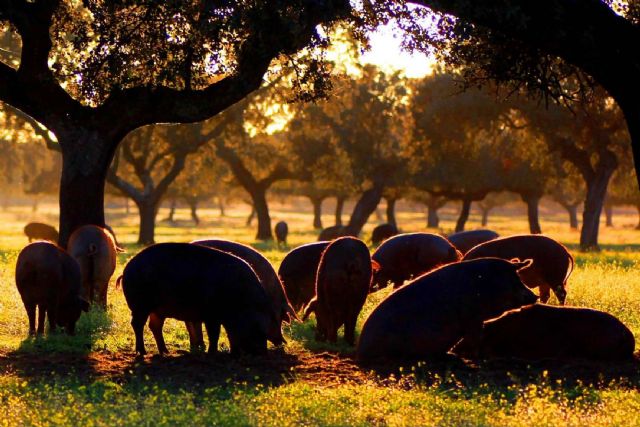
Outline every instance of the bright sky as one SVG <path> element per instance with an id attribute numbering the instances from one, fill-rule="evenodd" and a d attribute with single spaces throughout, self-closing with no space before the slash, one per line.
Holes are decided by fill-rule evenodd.
<path id="1" fill-rule="evenodd" d="M 366 63 L 371 63 L 379 66 L 385 68 L 404 71 L 406 76 L 412 78 L 418 78 L 430 73 L 435 60 L 426 56 L 427 55 L 417 53 L 412 55 L 401 49 L 401 36 L 398 30 L 386 25 L 371 35 L 370 39 L 371 49 L 362 56 L 361 60 Z"/>

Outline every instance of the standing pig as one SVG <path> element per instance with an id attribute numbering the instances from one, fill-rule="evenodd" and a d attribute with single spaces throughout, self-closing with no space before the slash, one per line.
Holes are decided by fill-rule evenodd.
<path id="1" fill-rule="evenodd" d="M 378 246 L 382 242 L 387 239 L 393 236 L 398 234 L 398 230 L 396 226 L 392 224 L 384 223 L 386 224 L 381 224 L 377 226 L 373 229 L 372 234 L 371 241 L 374 246 Z"/>
<path id="2" fill-rule="evenodd" d="M 284 257 L 279 268 L 278 273 L 290 302 L 295 311 L 299 311 L 308 304 L 315 295 L 315 287 L 316 275 L 322 254 L 330 242 L 326 241 L 304 244 L 292 250 Z"/>
<path id="3" fill-rule="evenodd" d="M 106 310 L 108 285 L 116 265 L 116 247 L 111 233 L 101 227 L 93 225 L 85 225 L 76 229 L 70 236 L 67 248 L 70 255 L 79 263 L 82 274 L 82 278 L 84 297 L 90 301 L 98 303 L 102 308 Z"/>
<path id="4" fill-rule="evenodd" d="M 344 325 L 345 340 L 352 346 L 355 342 L 355 328 L 357 317 L 363 306 L 370 289 L 372 270 L 372 263 L 368 249 L 365 243 L 354 237 L 342 237 L 330 243 L 323 253 L 318 268 L 316 282 L 316 295 L 311 301 L 305 311 L 305 320 L 311 312 L 315 310 L 317 326 L 316 340 L 333 342 L 337 342 L 337 332 L 340 326 Z"/>
<path id="5" fill-rule="evenodd" d="M 449 264 L 422 276 L 391 294 L 376 307 L 364 324 L 357 348 L 357 359 L 364 361 L 383 359 L 392 360 L 416 359 L 443 356 L 463 337 L 481 331 L 483 321 L 496 317 L 508 310 L 533 303 L 538 299 L 520 280 L 518 272 L 527 268 L 531 262 L 513 262 L 492 258 Z"/>
<path id="6" fill-rule="evenodd" d="M 112 227 L 108 225 L 105 225 L 104 229 L 111 233 L 111 235 L 114 241 L 115 247 L 117 252 L 122 253 L 126 252 L 126 251 L 119 243 L 115 233 Z"/>
<path id="7" fill-rule="evenodd" d="M 375 289 L 380 289 L 386 287 L 389 281 L 393 283 L 394 289 L 403 286 L 404 281 L 418 276 L 438 266 L 458 261 L 462 256 L 448 240 L 439 235 L 427 233 L 406 233 L 389 238 L 373 252 L 372 258 L 380 265 L 380 269 L 374 273 L 373 284 Z"/>
<path id="8" fill-rule="evenodd" d="M 474 344 L 467 340 L 463 340 L 454 348 L 454 352 L 464 356 L 477 355 L 484 358 L 516 358 L 528 360 L 557 359 L 586 359 L 604 361 L 627 360 L 632 359 L 635 346 L 634 336 L 622 322 L 610 314 L 588 308 L 562 307 L 537 304 L 516 310 L 510 311 L 495 319 L 485 322 L 479 343 Z"/>
<path id="9" fill-rule="evenodd" d="M 554 292 L 561 304 L 565 304 L 566 296 L 566 283 L 574 267 L 574 258 L 562 244 L 548 237 L 540 235 L 517 235 L 497 239 L 478 245 L 465 254 L 463 259 L 468 260 L 486 257 L 496 257 L 509 260 L 515 258 L 533 260 L 533 265 L 521 275 L 523 282 L 530 288 L 540 287 L 540 299 L 543 303 L 547 302 L 550 296 L 550 289 Z"/>
<path id="10" fill-rule="evenodd" d="M 146 354 L 142 332 L 147 319 L 151 316 L 149 325 L 161 354 L 168 353 L 162 332 L 163 323 L 166 318 L 173 318 L 187 322 L 204 322 L 209 338 L 209 353 L 216 353 L 220 327 L 224 326 L 228 336 L 232 353 L 245 352 L 253 354 L 266 353 L 267 339 L 278 345 L 283 342 L 281 331 L 267 295 L 255 273 L 245 261 L 233 255 L 216 249 L 185 243 L 162 243 L 150 246 L 133 257 L 125 267 L 122 278 L 122 286 L 127 303 L 132 313 L 132 325 L 136 339 L 136 351 L 141 355 Z"/>
<path id="11" fill-rule="evenodd" d="M 190 243 L 217 249 L 236 256 L 247 262 L 252 268 L 270 299 L 279 326 L 283 322 L 289 323 L 292 319 L 297 319 L 296 313 L 289 303 L 288 299 L 282 284 L 271 263 L 261 254 L 251 247 L 243 244 L 226 240 L 214 239 L 208 240 L 197 240 Z M 197 332 L 195 336 L 190 336 L 192 347 L 203 347 L 204 345 L 202 334 L 202 328 L 201 324 L 187 325 L 191 335 L 193 329 Z"/>
<path id="12" fill-rule="evenodd" d="M 467 231 L 463 231 L 452 234 L 447 239 L 463 254 L 467 253 L 471 249 L 477 245 L 483 243 L 493 240 L 499 237 L 498 233 L 491 230 L 471 230 Z"/>
<path id="13" fill-rule="evenodd" d="M 45 242 L 35 242 L 25 247 L 18 256 L 15 275 L 16 284 L 27 312 L 29 323 L 29 335 L 35 335 L 36 331 L 35 315 L 38 307 L 38 314 L 37 335 L 44 334 L 45 314 L 48 318 L 50 331 L 53 332 L 57 326 L 64 327 L 69 334 L 73 334 L 75 330 L 75 325 L 82 311 L 88 311 L 89 305 L 87 301 L 81 298 L 82 287 L 80 267 L 77 262 L 62 249 L 53 243 Z"/>
<path id="14" fill-rule="evenodd" d="M 47 224 L 35 222 L 32 222 L 27 224 L 24 228 L 24 233 L 28 238 L 30 243 L 34 240 L 45 240 L 58 244 L 59 234 L 56 229 L 52 226 Z"/>
<path id="15" fill-rule="evenodd" d="M 277 241 L 278 246 L 282 245 L 286 246 L 286 241 L 288 233 L 288 227 L 287 223 L 283 221 L 279 221 L 275 226 L 274 229 Z"/>

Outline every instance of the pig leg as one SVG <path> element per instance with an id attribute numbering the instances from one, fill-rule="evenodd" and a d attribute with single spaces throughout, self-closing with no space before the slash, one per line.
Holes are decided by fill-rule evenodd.
<path id="1" fill-rule="evenodd" d="M 53 333 L 56 331 L 57 323 L 57 311 L 56 307 L 54 303 L 50 303 L 49 305 L 48 303 L 47 313 L 46 313 L 48 318 L 49 324 L 49 333 Z"/>
<path id="2" fill-rule="evenodd" d="M 221 325 L 219 323 L 211 321 L 206 321 L 205 326 L 209 342 L 208 354 L 213 355 L 217 354 L 218 348 L 218 344 L 220 332 Z M 202 343 L 202 347 L 204 347 L 204 341 L 202 335 L 202 329 L 199 325 L 200 335 L 200 339 Z"/>
<path id="3" fill-rule="evenodd" d="M 149 326 L 155 339 L 159 352 L 161 355 L 169 353 L 165 343 L 162 331 L 163 326 L 165 319 L 161 317 L 154 313 L 149 316 Z"/>
<path id="4" fill-rule="evenodd" d="M 185 324 L 189 335 L 190 343 L 190 347 L 191 351 L 201 351 L 205 348 L 203 335 L 202 330 L 202 322 L 190 322 L 186 321 Z"/>
<path id="5" fill-rule="evenodd" d="M 141 356 L 145 355 L 146 351 L 144 345 L 144 337 L 143 335 L 144 327 L 150 314 L 137 312 L 138 313 L 133 313 L 132 318 L 131 324 L 134 331 L 136 342 L 136 352 Z"/>
<path id="6" fill-rule="evenodd" d="M 34 336 L 36 335 L 36 318 L 35 320 L 36 314 L 36 305 L 34 304 L 25 304 L 25 308 L 27 312 L 29 324 L 29 335 Z"/>
<path id="7" fill-rule="evenodd" d="M 37 335 L 42 335 L 44 334 L 45 322 L 45 317 L 47 309 L 45 305 L 43 304 L 39 304 L 38 307 L 38 320 L 37 331 Z"/>
<path id="8" fill-rule="evenodd" d="M 345 340 L 351 346 L 355 345 L 355 329 L 357 317 L 357 313 L 349 313 L 345 322 L 344 332 Z"/>
<path id="9" fill-rule="evenodd" d="M 100 283 L 101 282 L 98 282 L 94 283 L 95 288 L 97 291 L 95 295 L 97 302 L 99 306 L 106 310 L 107 302 L 107 294 L 108 282 L 104 284 Z"/>
<path id="10" fill-rule="evenodd" d="M 539 286 L 540 292 L 540 301 L 543 303 L 547 303 L 550 297 L 550 288 L 548 285 L 544 284 Z"/>

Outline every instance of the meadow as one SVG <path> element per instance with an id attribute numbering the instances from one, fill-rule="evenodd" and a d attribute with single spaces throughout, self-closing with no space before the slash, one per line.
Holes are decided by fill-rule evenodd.
<path id="1" fill-rule="evenodd" d="M 270 348 L 267 358 L 230 358 L 224 335 L 221 340 L 221 354 L 213 358 L 201 353 L 190 354 L 185 326 L 171 319 L 164 325 L 165 336 L 171 355 L 159 358 L 150 331 L 144 331 L 149 356 L 136 359 L 129 312 L 121 292 L 112 285 L 128 259 L 136 253 L 137 217 L 113 205 L 106 214 L 128 252 L 119 255 L 119 263 L 110 288 L 106 313 L 96 309 L 81 318 L 77 335 L 72 338 L 61 334 L 37 339 L 27 338 L 27 318 L 13 279 L 16 256 L 27 241 L 21 229 L 31 219 L 57 223 L 54 205 L 46 205 L 34 214 L 26 207 L 12 207 L 0 213 L 0 399 L 4 411 L 0 425 L 81 425 L 85 426 L 158 425 L 482 425 L 500 426 L 541 425 L 640 425 L 640 361 L 613 366 L 583 362 L 531 364 L 501 361 L 469 363 L 452 361 L 435 364 L 419 363 L 413 366 L 358 366 L 352 359 L 353 349 L 345 344 L 329 345 L 313 341 L 314 319 L 285 327 L 286 345 L 283 349 Z M 542 231 L 568 245 L 576 258 L 576 269 L 569 280 L 567 304 L 605 310 L 620 318 L 640 341 L 640 231 L 634 230 L 638 218 L 633 210 L 617 212 L 613 228 L 601 227 L 602 252 L 585 254 L 577 252 L 578 231 L 570 231 L 564 213 L 546 205 L 542 212 Z M 264 253 L 277 268 L 288 249 L 253 240 L 254 228 L 245 226 L 246 208 L 239 206 L 228 209 L 225 218 L 212 210 L 201 211 L 202 225 L 194 227 L 185 210 L 179 210 L 175 224 L 159 221 L 167 215 L 164 209 L 158 215 L 157 241 L 189 241 L 196 238 L 221 237 L 252 244 Z M 290 229 L 289 248 L 317 239 L 306 205 L 273 203 L 272 220 L 287 220 Z M 500 209 L 490 217 L 489 227 L 504 235 L 528 231 L 521 206 Z M 424 212 L 404 210 L 398 213 L 399 225 L 405 231 L 426 231 Z M 389 291 L 372 294 L 360 317 L 358 331 L 373 308 Z M 450 232 L 455 220 L 455 206 L 442 209 L 442 232 Z M 376 221 L 373 217 L 361 236 L 367 240 Z M 467 228 L 479 228 L 478 215 L 472 215 Z M 334 222 L 328 205 L 323 220 L 327 226 Z"/>

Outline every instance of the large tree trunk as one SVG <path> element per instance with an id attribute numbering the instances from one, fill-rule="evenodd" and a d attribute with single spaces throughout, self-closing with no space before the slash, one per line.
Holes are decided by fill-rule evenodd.
<path id="1" fill-rule="evenodd" d="M 59 242 L 60 246 L 65 247 L 71 234 L 76 228 L 88 224 L 93 224 L 103 227 L 105 223 L 104 214 L 104 192 L 106 175 L 117 143 L 112 144 L 112 151 L 107 148 L 108 143 L 104 140 L 97 139 L 93 133 L 93 137 L 88 135 L 72 136 L 58 135 L 62 150 L 63 163 L 62 167 L 59 202 L 60 206 L 60 235 Z"/>
<path id="2" fill-rule="evenodd" d="M 539 221 L 539 203 L 541 196 L 537 194 L 524 194 L 520 196 L 525 203 L 526 203 L 527 207 L 527 215 L 531 234 L 541 234 L 542 232 L 541 227 Z"/>
<path id="3" fill-rule="evenodd" d="M 130 214 L 130 208 L 129 197 L 125 197 L 124 199 L 125 203 L 125 214 Z"/>
<path id="4" fill-rule="evenodd" d="M 251 195 L 258 222 L 258 228 L 256 236 L 256 240 L 272 240 L 273 236 L 271 228 L 271 222 L 266 196 L 266 190 L 261 188 L 257 188 L 252 191 Z"/>
<path id="5" fill-rule="evenodd" d="M 462 204 L 461 210 L 456 224 L 455 231 L 456 232 L 464 231 L 465 225 L 469 217 L 472 201 L 473 200 L 467 199 L 463 199 Z"/>
<path id="6" fill-rule="evenodd" d="M 586 180 L 587 193 L 584 204 L 583 217 L 583 222 L 580 239 L 580 248 L 584 251 L 599 251 L 598 239 L 600 218 L 606 195 L 609 181 L 617 166 L 617 160 L 614 153 L 608 150 L 600 153 L 600 157 L 593 174 L 590 179 Z"/>
<path id="7" fill-rule="evenodd" d="M 344 206 L 345 201 L 345 197 L 337 196 L 336 199 L 335 220 L 335 225 L 338 226 L 342 225 L 342 214 Z"/>
<path id="8" fill-rule="evenodd" d="M 155 221 L 158 208 L 158 203 L 153 200 L 148 199 L 136 204 L 139 210 L 140 222 L 138 244 L 145 245 L 150 245 L 155 243 Z"/>
<path id="9" fill-rule="evenodd" d="M 606 224 L 605 222 L 606 227 L 613 227 L 613 205 L 609 203 L 605 203 L 604 206 L 605 215 L 606 219 Z"/>
<path id="10" fill-rule="evenodd" d="M 313 208 L 313 227 L 316 229 L 323 229 L 321 215 L 322 217 L 322 206 L 323 198 L 311 197 L 310 198 Z"/>
<path id="11" fill-rule="evenodd" d="M 387 203 L 386 210 L 387 222 L 397 228 L 397 224 L 395 212 L 396 200 L 395 198 L 388 198 L 386 199 Z"/>
<path id="12" fill-rule="evenodd" d="M 430 228 L 438 228 L 439 226 L 439 220 L 438 211 L 439 207 L 435 204 L 428 204 L 427 207 L 427 227 Z"/>
<path id="13" fill-rule="evenodd" d="M 246 226 L 251 226 L 253 222 L 256 212 L 254 205 L 252 203 L 250 213 L 247 218 L 246 221 Z"/>
<path id="14" fill-rule="evenodd" d="M 636 207 L 638 214 L 638 223 L 636 227 L 637 230 L 640 230 L 640 204 L 638 205 L 636 205 Z"/>
<path id="15" fill-rule="evenodd" d="M 353 211 L 348 225 L 350 233 L 357 236 L 361 231 L 368 220 L 369 216 L 375 211 L 382 197 L 384 186 L 380 184 L 376 184 L 374 187 L 364 192 L 356 204 Z"/>

